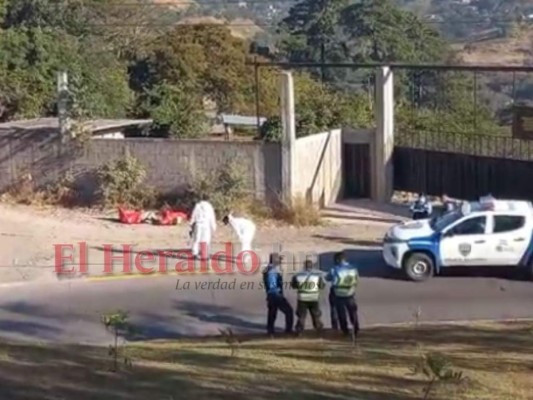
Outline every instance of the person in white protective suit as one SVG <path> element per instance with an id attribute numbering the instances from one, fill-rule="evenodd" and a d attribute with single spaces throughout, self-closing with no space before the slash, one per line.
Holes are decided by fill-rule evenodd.
<path id="1" fill-rule="evenodd" d="M 209 201 L 205 198 L 204 198 L 195 205 L 190 219 L 192 242 L 192 253 L 194 257 L 200 257 L 201 245 L 204 244 L 207 258 L 210 253 L 210 248 L 212 236 L 216 230 L 216 215 L 213 207 Z"/>
<path id="2" fill-rule="evenodd" d="M 232 227 L 238 237 L 241 244 L 241 252 L 252 251 L 252 246 L 253 240 L 255 236 L 256 230 L 256 226 L 254 222 L 249 219 L 240 217 L 234 217 L 231 213 L 223 218 L 223 223 Z"/>

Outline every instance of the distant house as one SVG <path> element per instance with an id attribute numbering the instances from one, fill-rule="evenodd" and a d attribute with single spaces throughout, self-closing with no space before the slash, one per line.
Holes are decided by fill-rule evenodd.
<path id="1" fill-rule="evenodd" d="M 92 132 L 94 138 L 119 139 L 124 139 L 126 136 L 126 131 L 133 128 L 137 128 L 141 129 L 151 125 L 153 121 L 148 119 L 139 120 L 131 119 L 96 119 L 84 123 L 87 128 Z M 34 119 L 12 121 L 4 123 L 0 123 L 0 134 L 4 133 L 15 132 L 33 133 L 46 134 L 57 133 L 59 130 L 59 122 L 57 118 L 38 118 Z"/>

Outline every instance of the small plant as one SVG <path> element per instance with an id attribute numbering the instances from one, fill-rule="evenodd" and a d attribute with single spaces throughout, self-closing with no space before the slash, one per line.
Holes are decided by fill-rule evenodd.
<path id="1" fill-rule="evenodd" d="M 230 352 L 231 357 L 235 357 L 240 346 L 241 342 L 230 327 L 226 329 L 221 329 L 219 330 L 225 342 L 228 346 L 230 348 L 231 354 Z"/>
<path id="2" fill-rule="evenodd" d="M 127 155 L 117 160 L 106 164 L 98 170 L 98 176 L 100 187 L 100 194 L 104 207 L 114 207 L 118 206 L 137 207 L 141 208 L 149 206 L 153 204 L 155 196 L 153 190 L 144 185 L 146 174 L 144 166 L 133 156 Z"/>
<path id="3" fill-rule="evenodd" d="M 275 210 L 274 214 L 277 219 L 282 220 L 292 225 L 300 227 L 307 226 L 316 226 L 321 224 L 321 219 L 320 210 L 315 206 L 306 201 L 306 199 L 300 196 L 298 196 L 293 199 L 292 204 L 288 204 L 281 200 L 279 207 Z"/>
<path id="4" fill-rule="evenodd" d="M 124 345 L 122 349 L 122 357 L 121 356 L 119 350 L 119 337 L 124 336 L 133 332 L 133 328 L 128 321 L 128 313 L 120 310 L 109 314 L 102 315 L 102 322 L 106 328 L 108 330 L 112 332 L 114 336 L 114 342 L 109 347 L 108 355 L 112 358 L 112 364 L 111 371 L 115 373 L 118 369 L 118 359 L 123 358 L 123 364 L 127 367 L 131 367 L 132 363 L 130 358 L 124 355 Z"/>
<path id="5" fill-rule="evenodd" d="M 282 138 L 282 122 L 280 116 L 275 116 L 268 119 L 261 125 L 259 133 L 262 140 L 269 142 L 280 142 Z"/>
<path id="6" fill-rule="evenodd" d="M 419 345 L 420 356 L 417 363 L 413 369 L 413 374 L 422 374 L 427 378 L 427 382 L 423 392 L 423 399 L 426 400 L 430 398 L 430 395 L 437 384 L 446 382 L 447 383 L 461 383 L 464 379 L 462 371 L 453 370 L 451 363 L 445 355 L 441 353 L 424 353 Z"/>
<path id="7" fill-rule="evenodd" d="M 413 312 L 414 322 L 414 326 L 416 330 L 419 326 L 422 313 L 421 307 L 419 305 L 416 310 Z"/>
<path id="8" fill-rule="evenodd" d="M 76 120 L 72 122 L 69 131 L 72 139 L 80 148 L 84 148 L 88 146 L 91 142 L 93 133 L 92 130 L 88 124 L 82 120 Z"/>

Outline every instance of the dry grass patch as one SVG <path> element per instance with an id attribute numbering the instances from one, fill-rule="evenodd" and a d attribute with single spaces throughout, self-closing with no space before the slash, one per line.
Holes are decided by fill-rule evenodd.
<path id="1" fill-rule="evenodd" d="M 267 340 L 261 338 L 239 337 L 237 349 L 222 338 L 129 344 L 127 351 L 134 364 L 131 368 L 122 368 L 116 373 L 109 372 L 110 361 L 105 348 L 85 347 L 49 347 L 42 345 L 3 344 L 0 348 L 0 366 L 2 379 L 0 397 L 19 400 L 75 398 L 79 400 L 98 399 L 219 399 L 334 399 L 394 400 L 423 399 L 428 378 L 422 375 L 413 375 L 413 368 L 419 361 L 418 345 L 426 355 L 437 351 L 446 357 L 454 370 L 461 371 L 466 379 L 459 383 L 440 383 L 428 398 L 446 400 L 528 400 L 533 392 L 533 342 L 532 323 L 518 323 L 506 324 L 482 324 L 370 329 L 364 332 L 357 347 L 349 340 L 328 335 L 323 340 L 310 337 Z"/>

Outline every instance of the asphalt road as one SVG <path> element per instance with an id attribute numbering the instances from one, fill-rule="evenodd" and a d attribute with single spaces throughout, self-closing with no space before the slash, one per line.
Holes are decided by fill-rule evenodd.
<path id="1" fill-rule="evenodd" d="M 107 344 L 110 338 L 100 321 L 102 314 L 119 309 L 127 310 L 137 331 L 135 339 L 167 338 L 192 335 L 218 334 L 220 328 L 231 327 L 234 331 L 263 332 L 265 324 L 265 294 L 259 286 L 260 276 L 226 275 L 180 276 L 174 275 L 134 279 L 99 281 L 74 280 L 50 283 L 35 283 L 0 287 L 0 336 L 6 338 L 78 343 Z M 357 295 L 362 328 L 371 324 L 392 323 L 412 321 L 417 310 L 421 310 L 420 321 L 483 319 L 504 319 L 533 317 L 533 282 L 522 282 L 499 275 L 499 271 L 474 271 L 465 277 L 465 271 L 458 271 L 452 275 L 438 277 L 424 283 L 414 283 L 392 278 L 384 266 L 377 250 L 356 250 L 349 256 L 359 264 L 362 277 Z M 324 295 L 323 320 L 329 327 L 329 308 Z M 212 286 L 217 283 L 235 284 L 227 288 Z M 294 305 L 294 293 L 289 290 L 288 297 Z M 281 314 L 278 318 L 278 326 L 283 327 Z"/>

